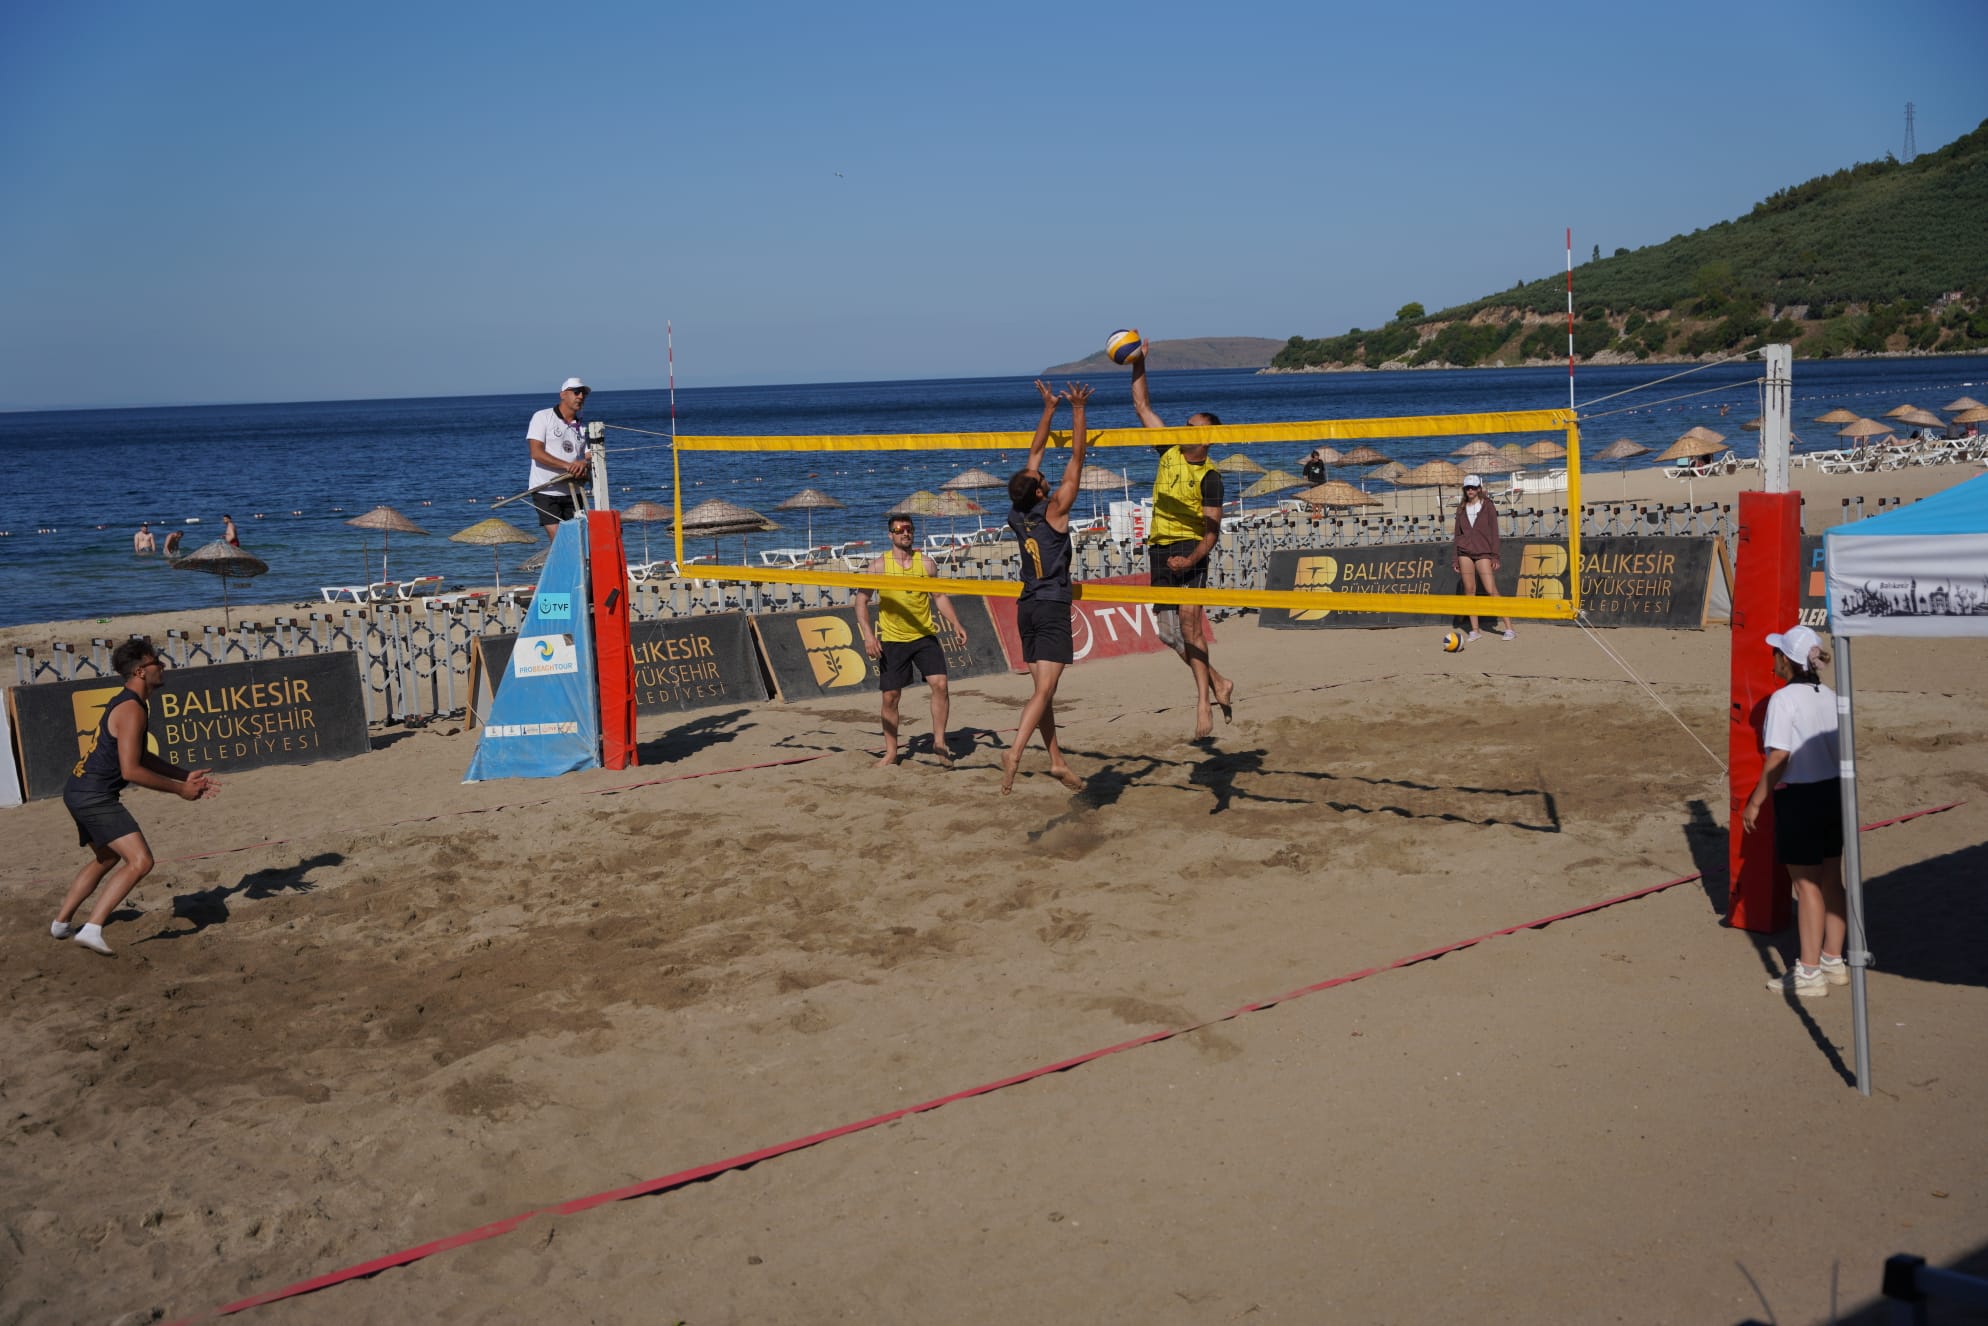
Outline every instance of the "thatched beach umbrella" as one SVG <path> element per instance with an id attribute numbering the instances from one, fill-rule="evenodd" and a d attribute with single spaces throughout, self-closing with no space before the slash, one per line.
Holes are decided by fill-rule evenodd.
<path id="1" fill-rule="evenodd" d="M 1964 395 L 1942 407 L 1946 412 L 1953 413 L 1988 408 L 1970 396 Z"/>
<path id="2" fill-rule="evenodd" d="M 1895 406 L 1884 412 L 1882 417 L 1892 419 L 1899 419 L 1920 409 L 1914 403 L 1906 402 Z"/>
<path id="3" fill-rule="evenodd" d="M 1341 463 L 1348 465 L 1380 465 L 1389 463 L 1392 459 L 1368 445 L 1362 445 L 1343 455 Z"/>
<path id="4" fill-rule="evenodd" d="M 1915 407 L 1894 416 L 1898 421 L 1915 427 L 1928 428 L 1945 428 L 1945 421 L 1932 412 Z"/>
<path id="5" fill-rule="evenodd" d="M 1314 449 L 1321 462 L 1328 467 L 1334 467 L 1345 463 L 1345 457 L 1334 448 L 1327 446 L 1321 446 Z M 1306 453 L 1308 457 L 1313 453 Z"/>
<path id="6" fill-rule="evenodd" d="M 1408 467 L 1397 461 L 1390 460 L 1385 463 L 1365 472 L 1362 477 L 1361 491 L 1365 492 L 1367 481 L 1385 482 L 1390 485 L 1390 495 L 1391 503 L 1397 510 L 1399 506 L 1399 489 L 1396 485 L 1400 476 L 1408 472 Z"/>
<path id="7" fill-rule="evenodd" d="M 972 468 L 946 481 L 940 488 L 940 492 L 955 491 L 969 491 L 999 488 L 1005 488 L 1006 481 L 983 469 Z"/>
<path id="8" fill-rule="evenodd" d="M 1976 406 L 1962 409 L 1954 414 L 1954 422 L 1963 424 L 1988 422 L 1988 407 Z"/>
<path id="9" fill-rule="evenodd" d="M 845 505 L 831 496 L 813 488 L 807 488 L 776 505 L 776 510 L 805 510 L 807 514 L 807 544 L 812 550 L 812 512 L 817 509 L 846 509 Z"/>
<path id="10" fill-rule="evenodd" d="M 1094 520 L 1097 515 L 1097 493 L 1117 489 L 1123 492 L 1125 500 L 1129 501 L 1129 474 L 1104 467 L 1087 464 L 1079 479 L 1079 490 L 1092 492 L 1092 513 Z"/>
<path id="11" fill-rule="evenodd" d="M 1480 439 L 1471 441 L 1450 454 L 1461 457 L 1473 457 L 1494 455 L 1498 454 L 1498 448 L 1494 445 Z"/>
<path id="12" fill-rule="evenodd" d="M 392 531 L 425 536 L 429 533 L 390 506 L 380 505 L 361 515 L 344 522 L 350 526 L 367 530 L 380 530 L 383 534 L 382 568 L 380 578 L 383 582 L 388 579 L 388 556 L 390 549 L 390 536 Z"/>
<path id="13" fill-rule="evenodd" d="M 1893 431 L 1887 426 L 1869 418 L 1859 418 L 1838 431 L 1838 436 L 1848 437 L 1860 441 L 1889 433 Z"/>
<path id="14" fill-rule="evenodd" d="M 1398 485 L 1406 487 L 1435 487 L 1438 491 L 1438 510 L 1443 506 L 1443 488 L 1450 486 L 1460 487 L 1466 472 L 1448 461 L 1431 461 L 1408 471 L 1394 480 Z"/>
<path id="15" fill-rule="evenodd" d="M 1334 480 L 1307 489 L 1298 495 L 1298 499 L 1314 506 L 1361 507 L 1382 505 L 1379 500 L 1346 482 Z"/>
<path id="16" fill-rule="evenodd" d="M 532 573 L 543 569 L 551 550 L 550 546 L 540 550 L 531 557 L 525 560 L 518 568 L 521 573 Z"/>
<path id="17" fill-rule="evenodd" d="M 1622 476 L 1622 492 L 1626 499 L 1626 461 L 1637 456 L 1648 454 L 1651 449 L 1625 437 L 1609 444 L 1596 453 L 1594 459 L 1598 461 L 1611 461 L 1624 462 L 1619 466 Z"/>
<path id="18" fill-rule="evenodd" d="M 944 491 L 939 494 L 933 514 L 947 518 L 949 522 L 949 532 L 957 532 L 953 521 L 962 516 L 979 516 L 985 514 L 987 508 L 958 491 Z"/>
<path id="19" fill-rule="evenodd" d="M 449 536 L 451 541 L 492 548 L 494 592 L 502 594 L 500 556 L 499 550 L 503 545 L 528 544 L 539 542 L 539 536 L 521 529 L 499 517 L 492 516 L 464 528 Z"/>
<path id="20" fill-rule="evenodd" d="M 1514 458 L 1524 458 L 1524 450 L 1521 444 L 1513 441 L 1504 444 L 1497 448 L 1498 454 Z"/>
<path id="21" fill-rule="evenodd" d="M 1698 425 L 1686 430 L 1682 437 L 1696 439 L 1714 443 L 1722 443 L 1726 440 L 1724 435 L 1702 425 Z"/>
<path id="22" fill-rule="evenodd" d="M 1848 424 L 1856 421 L 1858 417 L 1854 412 L 1842 407 L 1837 407 L 1815 418 L 1815 422 L 1829 424 Z"/>
<path id="23" fill-rule="evenodd" d="M 218 576 L 222 583 L 224 604 L 224 626 L 231 627 L 228 587 L 229 579 L 249 579 L 266 573 L 269 568 L 265 562 L 229 544 L 223 539 L 216 539 L 193 553 L 170 562 L 174 569 L 201 571 Z"/>
<path id="24" fill-rule="evenodd" d="M 755 532 L 769 532 L 781 527 L 759 512 L 722 499 L 709 499 L 684 513 L 680 526 L 681 532 L 686 536 L 708 536 L 714 539 L 713 555 L 718 556 L 718 538 L 734 534 L 743 536 Z M 746 540 L 742 537 L 742 565 L 746 555 Z"/>
<path id="25" fill-rule="evenodd" d="M 1242 452 L 1235 452 L 1217 462 L 1214 468 L 1226 474 L 1263 474 L 1266 468 Z"/>
<path id="26" fill-rule="evenodd" d="M 919 490 L 894 506 L 891 511 L 916 516 L 930 516 L 939 514 L 940 499 L 937 494 L 924 490 Z"/>
<path id="27" fill-rule="evenodd" d="M 653 501 L 640 500 L 621 510 L 623 520 L 638 522 L 643 525 L 643 563 L 648 564 L 650 560 L 648 525 L 654 523 L 669 523 L 673 518 L 673 509 Z"/>
<path id="28" fill-rule="evenodd" d="M 1541 440 L 1523 447 L 1521 453 L 1524 458 L 1534 460 L 1550 460 L 1562 458 L 1567 454 L 1563 444 L 1547 440 Z"/>
<path id="29" fill-rule="evenodd" d="M 1306 486 L 1306 480 L 1301 476 L 1292 474 L 1281 469 L 1273 469 L 1264 473 L 1240 493 L 1239 498 L 1261 497 Z"/>

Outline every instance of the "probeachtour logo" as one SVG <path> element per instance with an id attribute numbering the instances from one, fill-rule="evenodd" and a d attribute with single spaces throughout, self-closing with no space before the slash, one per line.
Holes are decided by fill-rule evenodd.
<path id="1" fill-rule="evenodd" d="M 555 635 L 521 637 L 512 657 L 512 675 L 520 678 L 578 673 L 577 651 L 571 634 Z"/>

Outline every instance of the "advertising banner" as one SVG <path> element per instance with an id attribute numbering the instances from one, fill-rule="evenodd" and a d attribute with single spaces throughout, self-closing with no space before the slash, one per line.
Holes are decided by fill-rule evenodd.
<path id="1" fill-rule="evenodd" d="M 1582 540 L 1583 609 L 1592 625 L 1702 628 L 1709 618 L 1713 577 L 1727 576 L 1722 544 L 1714 538 L 1617 536 Z M 1328 589 L 1368 593 L 1461 594 L 1461 577 L 1451 567 L 1453 544 L 1431 543 L 1273 552 L 1269 559 L 1267 589 Z M 1569 594 L 1568 545 L 1564 539 L 1504 539 L 1500 567 L 1493 578 L 1500 594 L 1513 597 L 1564 598 Z M 1446 615 L 1411 612 L 1357 613 L 1322 608 L 1318 610 L 1264 610 L 1259 625 L 1276 629 L 1331 627 L 1387 627 L 1453 620 Z"/>
<path id="2" fill-rule="evenodd" d="M 864 650 L 853 607 L 845 606 L 805 611 L 756 615 L 751 619 L 778 696 L 784 700 L 876 690 L 877 669 Z M 984 599 L 962 595 L 952 597 L 953 606 L 969 638 L 963 649 L 942 629 L 940 637 L 951 679 L 1007 672 L 1007 660 Z"/>
<path id="3" fill-rule="evenodd" d="M 339 652 L 166 671 L 163 686 L 151 695 L 148 706 L 148 750 L 183 769 L 206 768 L 216 773 L 349 757 L 369 750 L 362 686 L 356 653 Z M 120 678 L 108 677 L 17 687 L 10 693 L 27 797 L 37 799 L 59 795 L 69 774 L 94 743 L 103 708 L 124 687 Z"/>
<path id="4" fill-rule="evenodd" d="M 586 521 L 577 518 L 558 525 L 534 598 L 505 670 L 504 685 L 494 693 L 465 782 L 507 777 L 547 777 L 600 765 L 600 718 L 588 591 Z"/>
<path id="5" fill-rule="evenodd" d="M 1072 610 L 1073 664 L 1088 660 L 1164 651 L 1170 648 L 1159 636 L 1156 611 L 1150 604 L 1087 603 L 1079 597 Z M 985 600 L 1012 670 L 1025 673 L 1017 624 L 1017 601 L 1006 597 Z M 1147 585 L 1151 579 L 1145 573 L 1095 579 L 1087 583 L 1126 585 Z M 1213 622 L 1209 623 L 1209 635 L 1214 636 Z"/>
<path id="6" fill-rule="evenodd" d="M 744 613 L 725 614 L 634 623 L 630 629 L 637 713 L 642 717 L 718 706 L 764 702 L 772 696 Z M 518 636 L 483 636 L 478 642 L 480 660 L 473 669 L 471 708 L 476 713 L 478 692 L 493 683 L 501 686 Z"/>
<path id="7" fill-rule="evenodd" d="M 11 733 L 10 715 L 12 706 L 10 697 L 6 704 L 0 704 L 0 809 L 22 805 L 20 781 Z"/>

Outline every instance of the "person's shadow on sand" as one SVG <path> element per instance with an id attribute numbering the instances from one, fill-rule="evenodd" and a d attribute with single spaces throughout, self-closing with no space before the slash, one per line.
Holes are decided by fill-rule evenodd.
<path id="1" fill-rule="evenodd" d="M 283 892 L 308 893 L 317 887 L 306 877 L 315 869 L 343 864 L 345 858 L 342 853 L 330 852 L 303 859 L 291 866 L 255 872 L 233 886 L 212 888 L 174 896 L 172 909 L 173 919 L 188 921 L 186 928 L 161 931 L 140 942 L 188 937 L 215 925 L 225 924 L 231 917 L 229 900 L 236 897 L 252 901 L 259 901 Z"/>
<path id="2" fill-rule="evenodd" d="M 742 721 L 751 716 L 751 709 L 741 708 L 727 711 L 706 713 L 672 728 L 653 739 L 637 745 L 637 759 L 642 766 L 679 762 L 713 746 L 731 742 L 757 724 Z"/>

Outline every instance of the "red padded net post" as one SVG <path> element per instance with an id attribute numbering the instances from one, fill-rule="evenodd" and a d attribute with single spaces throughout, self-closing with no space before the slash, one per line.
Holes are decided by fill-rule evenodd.
<path id="1" fill-rule="evenodd" d="M 1801 498 L 1799 493 L 1742 492 L 1732 616 L 1729 730 L 1729 925 L 1765 934 L 1781 930 L 1792 922 L 1789 876 L 1774 857 L 1772 800 L 1764 807 L 1753 834 L 1743 832 L 1742 808 L 1758 781 L 1764 762 L 1761 741 L 1767 698 L 1782 685 L 1772 671 L 1772 651 L 1765 641 L 1767 633 L 1783 631 L 1799 621 Z"/>

